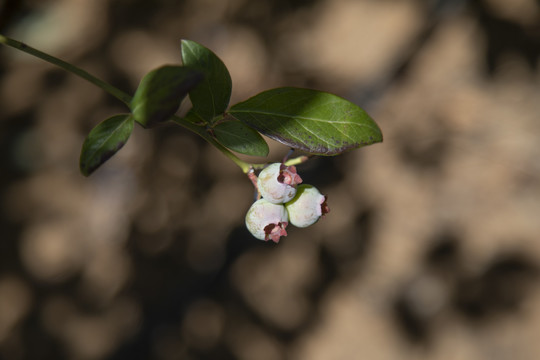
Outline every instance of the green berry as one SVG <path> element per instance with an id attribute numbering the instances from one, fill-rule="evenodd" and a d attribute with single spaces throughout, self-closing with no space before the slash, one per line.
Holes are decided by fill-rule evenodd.
<path id="1" fill-rule="evenodd" d="M 284 205 L 271 203 L 264 199 L 260 199 L 252 204 L 246 215 L 245 223 L 247 228 L 255 238 L 266 241 L 271 240 L 278 243 L 281 236 L 286 236 L 287 234 L 285 229 L 288 224 L 288 215 Z"/>
<path id="2" fill-rule="evenodd" d="M 311 185 L 299 185 L 295 197 L 290 201 L 285 204 L 285 206 L 289 215 L 289 219 L 290 223 L 297 227 L 303 228 L 311 225 L 318 221 L 322 216 L 329 212 L 329 208 L 326 202 L 327 198 L 326 196 L 321 194 L 318 189 Z"/>
<path id="3" fill-rule="evenodd" d="M 281 163 L 273 163 L 260 172 L 257 182 L 258 190 L 263 198 L 272 203 L 277 204 L 285 203 L 292 199 L 295 196 L 297 184 L 301 183 L 302 181 L 301 177 L 296 173 L 296 168 L 293 166 L 287 166 Z"/>

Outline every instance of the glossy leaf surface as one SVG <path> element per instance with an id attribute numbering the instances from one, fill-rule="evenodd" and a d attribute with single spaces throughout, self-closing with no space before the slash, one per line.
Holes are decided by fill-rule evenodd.
<path id="1" fill-rule="evenodd" d="M 192 68 L 181 66 L 166 65 L 149 72 L 141 81 L 131 102 L 131 109 L 136 121 L 147 128 L 155 125 L 166 120 L 174 114 L 189 91 L 202 81 L 203 77 L 201 72 Z"/>
<path id="2" fill-rule="evenodd" d="M 382 141 L 382 133 L 377 125 L 364 110 L 353 103 L 333 94 L 307 89 L 286 87 L 269 90 L 261 93 L 230 108 L 229 114 L 267 136 L 288 146 L 314 155 L 337 155 L 352 149 Z"/>
<path id="3" fill-rule="evenodd" d="M 259 133 L 241 122 L 236 120 L 232 120 L 221 123 L 214 127 L 213 130 L 216 137 L 221 144 L 230 149 L 239 153 L 254 156 L 266 157 L 268 155 L 269 149 L 266 142 Z"/>
<path id="4" fill-rule="evenodd" d="M 209 123 L 213 123 L 216 116 L 222 115 L 228 106 L 231 94 L 232 84 L 230 75 L 224 63 L 210 50 L 202 45 L 190 40 L 182 40 L 181 54 L 184 65 L 192 67 L 201 71 L 204 75 L 204 79 L 199 85 L 189 92 L 190 99 L 193 105 L 193 110 L 201 117 Z"/>
<path id="5" fill-rule="evenodd" d="M 109 159 L 124 146 L 131 134 L 134 126 L 134 118 L 130 115 L 123 114 L 111 117 L 98 124 L 88 135 L 83 144 L 80 159 L 80 170 L 83 175 L 88 176 Z"/>

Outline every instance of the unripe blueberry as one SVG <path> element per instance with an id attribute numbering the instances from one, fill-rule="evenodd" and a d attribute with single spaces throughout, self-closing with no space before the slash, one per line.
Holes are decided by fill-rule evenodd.
<path id="1" fill-rule="evenodd" d="M 294 198 L 285 205 L 289 215 L 289 220 L 292 225 L 303 228 L 311 225 L 318 221 L 320 217 L 329 212 L 329 208 L 326 202 L 327 198 L 326 196 L 321 194 L 318 189 L 311 185 L 301 185 L 297 187 L 297 192 Z"/>
<path id="2" fill-rule="evenodd" d="M 285 229 L 288 224 L 288 215 L 284 205 L 271 203 L 264 199 L 260 199 L 252 204 L 246 215 L 245 223 L 247 228 L 255 238 L 266 241 L 271 240 L 278 243 L 281 236 L 286 236 L 287 234 Z"/>
<path id="3" fill-rule="evenodd" d="M 296 185 L 302 182 L 301 177 L 296 172 L 296 168 L 293 166 L 287 166 L 281 163 L 273 163 L 260 172 L 257 182 L 258 189 L 262 197 L 271 203 L 278 204 L 284 203 L 290 200 L 296 195 Z"/>

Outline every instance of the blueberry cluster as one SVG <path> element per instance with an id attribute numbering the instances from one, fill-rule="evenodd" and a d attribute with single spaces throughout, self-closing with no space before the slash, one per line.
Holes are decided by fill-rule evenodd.
<path id="1" fill-rule="evenodd" d="M 273 163 L 261 171 L 257 180 L 257 187 L 262 198 L 254 202 L 248 211 L 245 220 L 247 229 L 258 239 L 266 241 L 271 240 L 277 243 L 281 236 L 287 236 L 286 228 L 289 222 L 294 226 L 303 228 L 311 225 L 318 221 L 320 217 L 329 212 L 329 208 L 326 202 L 327 197 L 321 194 L 315 186 L 302 184 L 302 178 L 297 174 L 295 166 L 287 166 L 281 163 Z"/>

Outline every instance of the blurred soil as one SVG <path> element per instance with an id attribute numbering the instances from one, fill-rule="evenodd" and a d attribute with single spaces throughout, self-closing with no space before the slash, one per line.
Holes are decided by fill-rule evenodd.
<path id="1" fill-rule="evenodd" d="M 78 155 L 87 131 L 107 117 L 126 110 L 121 104 L 90 84 L 29 56 L 2 46 L 0 55 L 0 359 L 177 359 L 304 360 L 333 359 L 536 360 L 540 351 L 540 292 L 537 284 L 540 255 L 540 2 L 532 0 L 380 0 L 304 0 L 300 1 L 196 0 L 0 0 L 0 31 L 71 62 L 131 93 L 146 72 L 165 63 L 178 63 L 180 38 L 193 39 L 214 50 L 229 67 L 233 81 L 233 104 L 265 89 L 280 86 L 308 87 L 336 93 L 364 107 L 382 128 L 385 142 L 332 158 L 316 158 L 298 167 L 303 179 L 328 194 L 331 214 L 309 229 L 292 229 L 279 245 L 253 240 L 242 224 L 254 194 L 250 183 L 237 167 L 205 142 L 184 130 L 167 125 L 149 132 L 138 127 L 120 153 L 88 179 L 78 173 Z M 271 141 L 271 162 L 281 159 L 288 149 Z"/>

